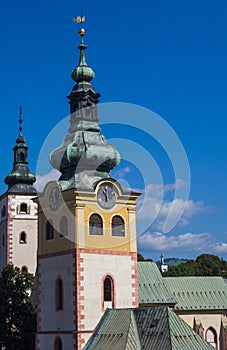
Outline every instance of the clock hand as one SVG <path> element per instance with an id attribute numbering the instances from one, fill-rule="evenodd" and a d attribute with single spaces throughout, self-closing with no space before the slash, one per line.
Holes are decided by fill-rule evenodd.
<path id="1" fill-rule="evenodd" d="M 108 194 L 108 188 L 106 185 L 103 189 L 103 193 L 105 197 L 106 201 L 107 203 L 109 199 Z"/>

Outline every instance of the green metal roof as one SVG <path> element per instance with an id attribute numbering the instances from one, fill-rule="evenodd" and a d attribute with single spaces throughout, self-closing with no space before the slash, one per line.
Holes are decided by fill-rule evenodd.
<path id="1" fill-rule="evenodd" d="M 220 310 L 227 309 L 227 285 L 222 277 L 165 277 L 163 279 L 166 287 L 176 301 L 175 310 Z"/>
<path id="2" fill-rule="evenodd" d="M 140 350 L 144 349 L 149 350 L 213 350 L 213 347 L 204 340 L 196 333 L 181 319 L 166 306 L 160 306 L 158 307 L 149 307 L 133 309 L 108 309 L 105 313 L 88 342 L 85 346 L 83 350 Z"/>
<path id="3" fill-rule="evenodd" d="M 165 285 L 164 280 L 155 262 L 138 262 L 138 280 L 139 302 L 140 305 L 148 304 L 152 305 L 156 304 L 173 305 L 176 303 L 171 294 L 167 289 Z"/>
<path id="4" fill-rule="evenodd" d="M 92 336 L 87 344 L 84 348 L 84 350 L 91 349 L 102 350 L 106 349 L 117 350 L 123 349 L 132 350 L 141 350 L 140 345 L 138 339 L 138 335 L 136 326 L 131 309 L 108 309 L 105 313 Z M 127 345 L 128 340 L 131 346 Z"/>

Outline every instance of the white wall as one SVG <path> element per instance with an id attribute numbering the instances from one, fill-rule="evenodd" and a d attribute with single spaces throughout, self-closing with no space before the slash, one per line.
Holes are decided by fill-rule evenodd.
<path id="1" fill-rule="evenodd" d="M 81 265 L 84 269 L 84 281 L 81 283 L 84 288 L 84 303 L 85 325 L 85 330 L 93 330 L 103 314 L 102 305 L 102 278 L 109 273 L 113 278 L 115 283 L 116 299 L 115 308 L 129 308 L 133 306 L 132 290 L 132 264 L 130 256 L 124 256 L 100 254 L 90 254 L 84 253 L 80 256 L 85 260 Z"/>
<path id="2" fill-rule="evenodd" d="M 28 267 L 28 272 L 35 274 L 36 270 L 37 262 L 37 204 L 32 201 L 33 196 L 9 195 L 8 200 L 8 219 L 11 225 L 8 228 L 8 235 L 12 235 L 12 244 L 11 248 L 12 252 L 12 261 L 11 261 L 14 265 L 19 267 L 26 266 Z M 18 208 L 22 202 L 28 204 L 29 213 L 23 214 L 18 212 Z M 22 231 L 26 232 L 27 240 L 27 244 L 20 244 L 19 238 Z"/>
<path id="3" fill-rule="evenodd" d="M 213 327 L 215 330 L 217 334 L 217 340 L 219 344 L 219 340 L 221 325 L 221 319 L 222 315 L 217 313 L 209 313 L 209 311 L 206 311 L 206 313 L 190 314 L 184 315 L 178 314 L 192 329 L 194 325 L 194 318 L 199 319 L 201 322 L 204 329 L 204 340 L 205 338 L 205 334 L 207 330 L 209 327 Z"/>
<path id="4" fill-rule="evenodd" d="M 73 323 L 74 319 L 74 303 L 75 297 L 73 294 L 73 284 L 75 277 L 73 274 L 74 270 L 73 263 L 73 258 L 72 254 L 67 254 L 69 255 L 65 255 L 42 259 L 39 260 L 39 272 L 41 275 L 40 279 L 41 285 L 41 306 L 40 304 L 41 311 L 40 315 L 41 319 L 40 325 L 41 327 L 41 331 L 71 331 L 76 327 Z M 55 283 L 57 278 L 62 278 L 63 284 L 63 289 L 64 303 L 63 310 L 56 311 L 55 298 Z"/>
<path id="5" fill-rule="evenodd" d="M 46 335 L 44 334 L 38 337 L 39 341 L 39 344 L 37 350 L 54 350 L 54 345 L 56 336 L 52 334 L 48 334 Z M 64 350 L 69 350 L 73 349 L 73 335 L 60 334 L 59 337 L 61 338 L 63 347 Z"/>

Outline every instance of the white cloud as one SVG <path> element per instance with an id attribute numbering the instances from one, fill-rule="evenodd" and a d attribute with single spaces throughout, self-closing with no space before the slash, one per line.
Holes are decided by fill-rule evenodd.
<path id="1" fill-rule="evenodd" d="M 142 191 L 142 196 L 138 200 L 137 204 L 138 212 L 137 216 L 139 233 L 145 232 L 150 226 L 153 231 L 164 232 L 168 232 L 176 226 L 179 227 L 185 226 L 189 224 L 192 217 L 203 212 L 207 212 L 211 209 L 205 205 L 200 201 L 195 202 L 195 201 L 182 198 L 174 198 L 175 190 L 184 187 L 186 184 L 181 180 L 177 180 L 175 184 L 160 185 L 150 184 L 146 186 L 145 190 Z M 166 199 L 166 194 L 171 195 L 172 193 L 172 199 Z"/>
<path id="2" fill-rule="evenodd" d="M 42 192 L 44 188 L 49 181 L 54 181 L 58 180 L 58 179 L 61 174 L 58 170 L 54 169 L 48 173 L 44 175 L 36 175 L 36 181 L 34 185 L 38 192 Z"/>
<path id="3" fill-rule="evenodd" d="M 166 193 L 175 191 L 175 190 L 183 188 L 187 186 L 188 185 L 184 180 L 180 179 L 176 179 L 175 183 L 171 184 L 168 184 L 164 185 L 164 192 Z"/>
<path id="4" fill-rule="evenodd" d="M 213 247 L 214 253 L 219 254 L 227 254 L 227 243 L 218 243 Z"/>
<path id="5" fill-rule="evenodd" d="M 138 245 L 140 250 L 147 251 L 154 251 L 163 252 L 172 250 L 184 252 L 188 252 L 192 251 L 196 253 L 203 252 L 212 252 L 214 247 L 216 244 L 214 236 L 209 233 L 200 233 L 194 234 L 190 232 L 178 235 L 179 236 L 169 235 L 165 235 L 159 232 L 155 232 L 151 233 L 147 232 L 138 237 Z"/>

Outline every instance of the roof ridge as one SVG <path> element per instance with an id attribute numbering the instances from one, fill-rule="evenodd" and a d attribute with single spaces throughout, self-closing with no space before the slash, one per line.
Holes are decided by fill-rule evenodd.
<path id="1" fill-rule="evenodd" d="M 170 338 L 171 349 L 168 350 L 172 350 L 173 344 L 172 344 L 171 329 L 170 314 L 169 310 L 170 311 L 169 307 L 165 307 L 165 311 L 167 315 L 167 320 L 168 332 L 169 340 Z"/>
<path id="2" fill-rule="evenodd" d="M 131 327 L 132 325 L 133 327 L 135 337 L 136 349 L 137 350 L 141 350 L 141 346 L 139 334 L 138 327 L 135 317 L 134 310 L 133 308 L 130 313 L 130 322 L 128 330 L 126 337 L 126 347 L 128 342 L 127 342 L 129 334 Z"/>

